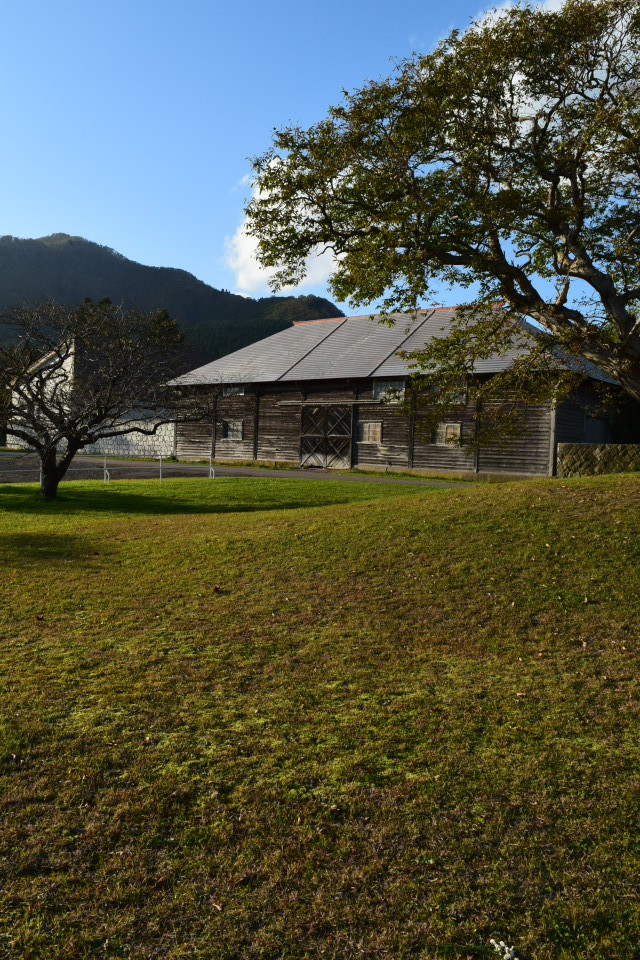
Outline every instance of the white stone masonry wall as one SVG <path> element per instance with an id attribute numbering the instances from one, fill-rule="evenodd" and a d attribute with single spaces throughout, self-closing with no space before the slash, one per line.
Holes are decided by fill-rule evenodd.
<path id="1" fill-rule="evenodd" d="M 175 454 L 175 423 L 168 423 L 160 426 L 155 434 L 147 435 L 135 432 L 116 437 L 106 438 L 84 448 L 81 452 L 88 455 L 99 455 L 133 457 L 169 457 Z M 140 421 L 140 425 L 150 426 L 152 423 Z"/>
<path id="2" fill-rule="evenodd" d="M 173 456 L 175 451 L 175 423 L 167 423 L 160 426 L 155 434 L 149 435 L 138 433 L 129 433 L 121 436 L 106 438 L 88 446 L 79 451 L 79 455 L 97 455 L 152 458 Z M 8 446 L 13 449 L 24 449 L 29 446 L 23 441 L 15 437 L 8 436 Z M 135 421 L 147 427 L 153 425 L 153 421 Z"/>

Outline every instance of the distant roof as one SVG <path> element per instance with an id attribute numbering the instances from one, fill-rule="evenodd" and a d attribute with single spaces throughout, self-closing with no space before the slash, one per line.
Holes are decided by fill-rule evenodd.
<path id="1" fill-rule="evenodd" d="M 266 382 L 285 382 L 311 380 L 333 380 L 351 378 L 402 378 L 414 372 L 409 362 L 397 355 L 403 351 L 411 352 L 423 347 L 433 339 L 446 333 L 456 313 L 456 307 L 419 311 L 416 316 L 393 314 L 393 326 L 378 322 L 369 315 L 298 322 L 291 327 L 171 380 L 172 385 L 236 384 Z M 523 339 L 514 336 L 513 346 L 499 355 L 477 362 L 475 372 L 481 374 L 499 373 L 509 367 L 526 349 Z M 606 379 L 597 368 L 589 368 L 588 374 L 599 379 Z M 524 324 L 524 329 L 533 333 L 534 328 Z"/>

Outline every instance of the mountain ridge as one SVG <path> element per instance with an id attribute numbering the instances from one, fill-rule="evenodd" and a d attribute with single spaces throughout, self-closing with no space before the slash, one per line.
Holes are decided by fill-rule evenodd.
<path id="1" fill-rule="evenodd" d="M 70 305 L 82 302 L 88 297 L 96 301 L 107 297 L 113 302 L 146 310 L 165 309 L 177 320 L 188 348 L 214 359 L 286 328 L 295 321 L 343 315 L 329 300 L 311 295 L 279 297 L 250 298 L 212 287 L 184 269 L 171 267 L 157 267 L 141 264 L 108 247 L 83 238 L 62 233 L 55 233 L 41 238 L 19 238 L 8 235 L 0 237 L 0 311 L 25 304 L 48 300 Z"/>

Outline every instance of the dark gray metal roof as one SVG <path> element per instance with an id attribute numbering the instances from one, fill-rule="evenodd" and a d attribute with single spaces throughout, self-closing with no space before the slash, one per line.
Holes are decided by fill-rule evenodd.
<path id="1" fill-rule="evenodd" d="M 399 351 L 410 353 L 424 347 L 435 338 L 444 336 L 448 333 L 450 325 L 455 318 L 457 308 L 439 308 L 428 312 L 425 316 L 413 323 L 407 337 L 376 370 L 376 376 L 392 378 L 405 376 L 413 369 L 410 362 L 397 355 Z M 477 374 L 498 373 L 508 368 L 518 356 L 522 355 L 526 349 L 524 341 L 515 330 L 512 346 L 505 352 L 477 362 L 474 369 Z"/>
<path id="2" fill-rule="evenodd" d="M 218 384 L 237 384 L 263 382 L 283 382 L 374 377 L 388 379 L 406 377 L 413 371 L 410 362 L 397 355 L 401 351 L 411 352 L 423 347 L 434 338 L 445 335 L 456 313 L 456 308 L 444 308 L 421 312 L 414 318 L 395 314 L 393 326 L 377 322 L 375 317 L 361 316 L 300 322 L 287 329 L 174 379 L 171 383 L 175 385 Z M 525 342 L 527 333 L 535 334 L 535 328 L 522 324 L 522 336 L 514 336 L 513 346 L 503 353 L 478 362 L 475 367 L 475 373 L 488 374 L 502 372 L 526 350 Z M 597 379 L 610 379 L 591 365 L 585 372 Z"/>
<path id="3" fill-rule="evenodd" d="M 287 381 L 356 378 L 364 378 L 376 375 L 381 365 L 400 348 L 408 333 L 408 318 L 399 318 L 393 327 L 376 322 L 367 316 L 349 318 L 333 331 L 332 335 L 326 339 L 287 372 L 282 379 Z M 406 374 L 406 364 L 403 369 Z"/>
<path id="4" fill-rule="evenodd" d="M 320 345 L 324 339 L 334 332 L 335 328 L 345 322 L 344 318 L 329 319 L 298 324 L 194 370 L 171 381 L 171 385 L 226 384 L 238 384 L 256 382 L 274 382 L 282 379 L 291 367 Z"/>

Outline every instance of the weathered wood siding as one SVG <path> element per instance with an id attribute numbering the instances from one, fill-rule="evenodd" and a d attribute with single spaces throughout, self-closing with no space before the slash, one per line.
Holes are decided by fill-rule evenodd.
<path id="1" fill-rule="evenodd" d="M 548 405 L 522 405 L 520 408 L 521 420 L 514 435 L 494 444 L 480 447 L 478 455 L 478 471 L 483 472 L 501 472 L 545 475 L 549 473 L 551 447 L 552 411 Z"/>
<path id="2" fill-rule="evenodd" d="M 296 463 L 300 463 L 300 440 L 301 406 L 298 404 L 279 406 L 280 402 L 302 400 L 301 393 L 297 390 L 266 392 L 260 394 L 259 402 L 257 460 L 271 460 Z"/>
<path id="3" fill-rule="evenodd" d="M 396 405 L 388 404 L 366 406 L 362 405 L 356 407 L 354 419 L 353 457 L 354 465 L 389 467 L 409 467 L 411 424 L 410 417 L 399 415 Z M 358 422 L 374 422 L 381 423 L 381 443 L 358 442 Z"/>
<path id="4" fill-rule="evenodd" d="M 254 452 L 255 417 L 256 401 L 255 393 L 247 391 L 243 396 L 222 397 L 217 401 L 216 408 L 215 438 L 214 455 L 216 459 L 245 460 L 252 460 Z M 225 438 L 224 431 L 225 422 L 242 423 L 242 439 Z"/>
<path id="5" fill-rule="evenodd" d="M 176 429 L 176 456 L 180 459 L 207 459 L 211 456 L 212 448 L 212 436 L 213 428 L 211 422 L 202 422 L 189 424 L 179 423 Z"/>
<path id="6" fill-rule="evenodd" d="M 556 439 L 558 443 L 608 442 L 611 438 L 610 421 L 610 414 L 601 410 L 598 396 L 591 384 L 584 384 L 574 394 L 558 404 L 556 416 Z M 593 418 L 598 421 L 602 420 L 602 426 L 605 436 L 595 438 L 590 435 L 590 425 L 589 421 Z"/>
<path id="7" fill-rule="evenodd" d="M 215 417 L 215 437 L 210 423 L 179 425 L 177 432 L 177 455 L 182 458 L 205 459 L 212 453 L 216 459 L 280 461 L 295 464 L 300 463 L 301 445 L 301 416 L 304 403 L 353 405 L 352 464 L 383 468 L 408 468 L 498 473 L 545 474 L 549 471 L 553 418 L 550 408 L 543 405 L 523 407 L 523 420 L 514 436 L 478 450 L 439 442 L 427 429 L 424 415 L 409 416 L 393 403 L 374 404 L 371 380 L 352 383 L 263 384 L 247 387 L 245 396 L 223 397 L 217 399 Z M 462 407 L 452 412 L 447 422 L 460 423 L 463 439 L 472 439 L 475 431 L 472 407 Z M 575 439 L 571 422 L 577 423 L 574 406 L 558 410 L 562 438 Z M 381 423 L 381 439 L 379 443 L 358 441 L 358 423 Z M 242 422 L 242 437 L 233 439 L 223 435 L 225 422 Z"/>
<path id="8" fill-rule="evenodd" d="M 406 469 L 409 465 L 411 426 L 410 418 L 400 414 L 398 404 L 373 404 L 373 385 L 371 381 L 359 381 L 354 388 L 354 398 L 360 401 L 355 407 L 353 420 L 352 457 L 353 465 L 387 468 L 399 467 Z M 372 443 L 358 441 L 358 423 L 381 423 L 381 443 Z"/>
<path id="9" fill-rule="evenodd" d="M 433 432 L 429 430 L 426 418 L 417 414 L 415 420 L 415 429 L 412 464 L 414 468 L 441 470 L 453 470 L 474 471 L 476 456 L 474 450 L 468 447 L 451 444 L 437 443 Z M 452 411 L 446 422 L 460 423 L 462 440 L 468 442 L 472 440 L 475 434 L 474 411 L 472 407 L 461 406 Z"/>
<path id="10" fill-rule="evenodd" d="M 558 443 L 582 442 L 584 437 L 584 431 L 585 411 L 576 398 L 569 398 L 558 405 L 556 413 L 556 439 Z"/>
<path id="11" fill-rule="evenodd" d="M 312 402 L 330 403 L 334 402 L 339 405 L 342 402 L 354 402 L 357 398 L 356 390 L 353 386 L 344 384 L 329 388 L 325 385 L 314 383 L 301 385 L 301 395 L 305 401 Z"/>

